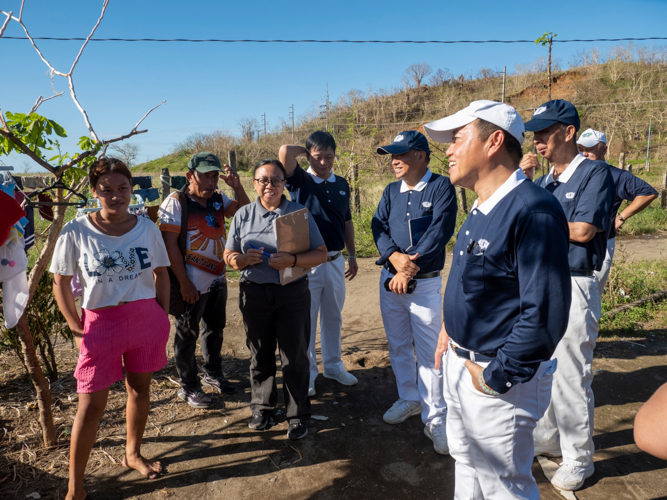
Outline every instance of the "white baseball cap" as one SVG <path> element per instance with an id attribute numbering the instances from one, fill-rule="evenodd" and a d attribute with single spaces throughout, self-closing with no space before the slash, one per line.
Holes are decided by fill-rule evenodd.
<path id="1" fill-rule="evenodd" d="M 576 143 L 588 148 L 596 146 L 600 142 L 607 144 L 606 134 L 589 128 L 582 133 Z"/>
<path id="2" fill-rule="evenodd" d="M 522 144 L 524 139 L 524 122 L 514 107 L 506 104 L 488 100 L 479 100 L 473 102 L 467 107 L 450 116 L 429 123 L 423 126 L 430 137 L 437 142 L 448 143 L 453 142 L 453 131 L 469 124 L 477 119 L 485 120 L 499 127 L 514 137 Z"/>

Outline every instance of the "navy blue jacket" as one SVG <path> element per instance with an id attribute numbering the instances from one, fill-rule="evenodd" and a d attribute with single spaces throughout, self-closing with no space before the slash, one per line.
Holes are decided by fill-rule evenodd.
<path id="1" fill-rule="evenodd" d="M 572 272 L 579 273 L 586 273 L 600 270 L 606 254 L 606 244 L 609 231 L 611 209 L 614 197 L 614 189 L 613 180 L 606 163 L 587 159 L 583 159 L 569 179 L 565 180 L 566 171 L 556 181 L 552 181 L 546 184 L 549 174 L 539 178 L 535 183 L 553 194 L 560 202 L 568 222 L 583 222 L 591 224 L 602 230 L 586 243 L 569 242 L 569 267 Z"/>
<path id="2" fill-rule="evenodd" d="M 423 190 L 419 191 L 415 190 L 400 192 L 402 181 L 393 182 L 386 187 L 372 220 L 371 226 L 374 239 L 381 257 L 375 264 L 388 266 L 388 257 L 396 251 L 413 255 L 419 253 L 415 263 L 420 269 L 420 274 L 443 270 L 445 264 L 446 246 L 455 229 L 457 208 L 455 189 L 447 177 L 432 173 Z M 408 220 L 432 215 L 433 219 L 429 227 L 415 246 L 411 245 Z"/>
<path id="3" fill-rule="evenodd" d="M 488 386 L 502 394 L 515 385 L 532 379 L 541 362 L 549 360 L 567 327 L 571 298 L 571 280 L 568 268 L 568 248 L 569 230 L 565 216 L 556 198 L 543 189 L 530 182 L 523 181 L 499 201 L 486 216 L 478 207 L 473 209 L 458 233 L 443 305 L 443 316 L 446 330 L 451 339 L 462 347 L 494 358 L 484 370 L 484 378 Z"/>

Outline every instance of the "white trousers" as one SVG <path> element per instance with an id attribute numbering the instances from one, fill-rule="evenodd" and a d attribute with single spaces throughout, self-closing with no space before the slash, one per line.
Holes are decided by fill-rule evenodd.
<path id="1" fill-rule="evenodd" d="M 596 277 L 597 277 L 600 296 L 602 296 L 606 282 L 608 278 L 612 263 L 615 247 L 615 238 L 607 240 L 607 249 L 606 254 L 601 270 L 595 272 Z"/>
<path id="2" fill-rule="evenodd" d="M 533 429 L 549 405 L 553 375 L 557 362 L 553 360 L 541 363 L 534 377 L 528 382 L 515 385 L 506 393 L 498 397 L 488 396 L 473 387 L 471 374 L 465 366 L 465 360 L 456 355 L 450 345 L 444 357 L 445 377 L 444 393 L 448 409 L 446 428 L 450 454 L 455 460 L 455 500 L 494 500 L 517 499 L 536 500 L 540 498 L 539 491 L 531 470 L 533 459 Z M 476 363 L 486 368 L 488 363 Z"/>
<path id="3" fill-rule="evenodd" d="M 443 371 L 435 369 L 434 356 L 441 326 L 442 297 L 441 293 L 442 277 L 437 277 L 418 280 L 416 290 L 411 294 L 398 295 L 385 289 L 384 282 L 393 275 L 383 268 L 380 280 L 380 304 L 383 321 L 388 341 L 391 366 L 395 375 L 399 398 L 415 402 L 421 402 L 423 408 L 421 416 L 424 424 L 435 424 L 440 425 L 445 423 L 447 409 L 443 394 Z M 417 362 L 415 364 L 415 350 Z"/>
<path id="4" fill-rule="evenodd" d="M 572 277 L 572 299 L 567 330 L 558 345 L 552 358 L 558 361 L 558 369 L 554 375 L 552 401 L 543 418 L 538 424 L 534 434 L 535 441 L 547 445 L 556 445 L 560 433 L 560 444 L 563 456 L 563 463 L 574 466 L 587 467 L 593 464 L 594 445 L 593 440 L 594 410 L 594 396 L 591 387 L 593 379 L 592 360 L 598 332 L 598 323 L 601 313 L 601 303 L 597 279 L 593 277 Z"/>
<path id="5" fill-rule="evenodd" d="M 341 347 L 342 309 L 344 304 L 346 291 L 345 282 L 345 258 L 341 255 L 336 260 L 324 263 L 312 269 L 309 274 L 309 288 L 311 296 L 311 331 L 309 349 L 310 371 L 310 381 L 317 379 L 318 369 L 315 344 L 318 320 L 318 312 L 320 323 L 320 338 L 322 362 L 324 371 L 334 373 L 345 368 L 341 358 Z"/>

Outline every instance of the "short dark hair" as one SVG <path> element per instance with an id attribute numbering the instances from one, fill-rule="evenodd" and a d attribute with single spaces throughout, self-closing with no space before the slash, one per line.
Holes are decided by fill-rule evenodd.
<path id="1" fill-rule="evenodd" d="M 477 136 L 480 141 L 485 142 L 490 136 L 490 135 L 499 130 L 503 132 L 504 136 L 504 144 L 506 152 L 514 162 L 518 165 L 523 157 L 523 151 L 520 143 L 516 138 L 500 127 L 492 123 L 482 119 L 477 119 L 476 124 Z"/>
<path id="2" fill-rule="evenodd" d="M 115 158 L 103 156 L 97 159 L 90 168 L 89 173 L 89 180 L 90 186 L 94 189 L 96 189 L 99 179 L 104 175 L 111 173 L 118 173 L 124 175 L 132 185 L 132 175 L 129 169 L 123 161 Z"/>
<path id="3" fill-rule="evenodd" d="M 327 132 L 323 131 L 316 131 L 309 136 L 306 141 L 306 150 L 310 153 L 313 149 L 323 151 L 330 148 L 335 154 L 336 148 L 336 144 L 335 140 L 331 134 Z"/>
<path id="4" fill-rule="evenodd" d="M 255 166 L 253 172 L 253 176 L 257 170 L 263 166 L 268 165 L 266 164 L 271 164 L 275 166 L 281 170 L 286 179 L 287 175 L 286 171 L 283 165 L 279 160 L 271 158 L 266 158 L 257 162 Z"/>

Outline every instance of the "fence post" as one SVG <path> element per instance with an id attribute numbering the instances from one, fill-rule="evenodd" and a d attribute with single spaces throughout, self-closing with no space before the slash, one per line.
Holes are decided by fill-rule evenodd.
<path id="1" fill-rule="evenodd" d="M 360 213 L 360 198 L 359 179 L 358 164 L 354 164 L 352 170 L 352 184 L 351 189 L 352 201 L 353 209 L 356 214 Z"/>
<path id="2" fill-rule="evenodd" d="M 661 190 L 660 199 L 661 197 L 661 206 L 663 209 L 667 208 L 667 166 L 664 171 L 663 174 Z"/>
<path id="3" fill-rule="evenodd" d="M 160 176 L 162 192 L 162 202 L 169 196 L 170 190 L 170 174 L 168 168 L 163 168 L 161 171 L 161 176 Z"/>
<path id="4" fill-rule="evenodd" d="M 228 154 L 228 163 L 232 172 L 237 173 L 237 171 L 236 152 L 234 150 L 230 150 Z M 238 199 L 237 195 L 235 191 L 233 191 L 233 199 L 238 201 Z"/>
<path id="5" fill-rule="evenodd" d="M 619 158 L 618 168 L 625 170 L 625 153 L 620 151 Z"/>
<path id="6" fill-rule="evenodd" d="M 463 213 L 467 215 L 468 211 L 465 188 L 458 186 L 456 187 L 457 195 L 458 195 L 459 207 Z"/>

